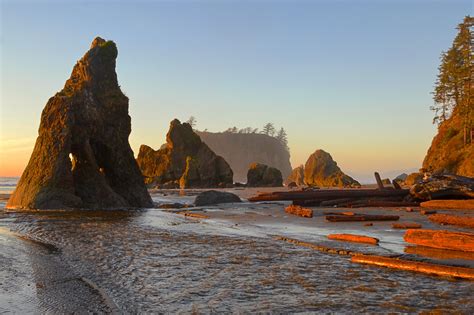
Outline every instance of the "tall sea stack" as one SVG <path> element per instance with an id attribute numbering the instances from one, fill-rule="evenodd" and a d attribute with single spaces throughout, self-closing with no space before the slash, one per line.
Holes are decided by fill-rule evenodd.
<path id="1" fill-rule="evenodd" d="M 141 174 L 128 141 L 131 130 L 131 120 L 128 114 L 128 100 L 119 87 L 115 70 L 118 52 L 115 42 L 96 37 L 89 50 L 76 64 L 63 89 L 48 101 L 42 113 L 38 137 L 27 167 L 23 173 L 16 189 L 7 203 L 7 208 L 34 209 L 66 209 L 70 208 L 93 209 L 111 209 L 145 207 L 152 207 L 152 201 L 147 191 Z"/>
<path id="2" fill-rule="evenodd" d="M 215 154 L 201 139 L 193 130 L 190 124 L 186 123 L 181 123 L 179 120 L 175 119 L 170 123 L 170 127 L 166 137 L 166 144 L 160 149 L 156 151 L 146 145 L 141 145 L 137 159 L 138 164 L 145 178 L 146 183 L 153 186 L 163 188 L 201 188 L 224 187 L 232 185 L 233 181 L 233 172 L 229 165 L 224 158 Z"/>

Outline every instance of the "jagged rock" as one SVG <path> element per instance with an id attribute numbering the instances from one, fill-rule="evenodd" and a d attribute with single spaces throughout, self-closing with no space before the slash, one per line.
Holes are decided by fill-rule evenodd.
<path id="1" fill-rule="evenodd" d="M 403 173 L 399 175 L 393 179 L 393 181 L 399 183 L 399 184 L 403 184 L 407 178 L 409 174 Z"/>
<path id="2" fill-rule="evenodd" d="M 62 91 L 49 99 L 42 113 L 38 137 L 29 162 L 14 192 L 8 202 L 7 208 L 40 209 L 56 209 L 79 208 L 100 209 L 142 207 L 152 207 L 153 203 L 147 191 L 128 141 L 131 130 L 131 120 L 128 114 L 128 98 L 120 91 L 115 70 L 118 51 L 114 42 L 97 37 L 88 51 L 76 64 Z"/>
<path id="3" fill-rule="evenodd" d="M 247 187 L 281 187 L 283 182 L 281 172 L 277 169 L 263 164 L 257 163 L 252 163 L 249 168 L 247 175 Z"/>
<path id="4" fill-rule="evenodd" d="M 179 188 L 200 188 L 219 187 L 231 185 L 233 181 L 233 173 L 230 167 L 224 159 L 213 152 L 200 138 L 192 129 L 190 125 L 176 119 L 171 122 L 169 132 L 167 133 L 166 146 L 156 151 L 145 145 L 141 145 L 137 160 L 140 169 L 145 177 L 145 183 L 152 185 L 156 185 L 162 187 L 179 184 Z"/>
<path id="5" fill-rule="evenodd" d="M 386 178 L 382 180 L 382 183 L 388 185 L 392 184 L 391 183 L 390 179 L 388 178 Z"/>
<path id="6" fill-rule="evenodd" d="M 416 173 L 412 173 L 405 178 L 404 185 L 407 186 L 411 186 L 418 183 L 422 182 L 424 177 L 424 174 L 420 172 Z"/>
<path id="7" fill-rule="evenodd" d="M 418 184 L 413 185 L 410 190 L 410 194 L 415 198 L 422 200 L 443 199 L 465 199 L 474 198 L 474 178 L 472 178 L 454 175 L 445 175 L 434 175 Z"/>
<path id="8" fill-rule="evenodd" d="M 196 131 L 203 141 L 217 154 L 223 157 L 230 165 L 234 173 L 234 180 L 238 182 L 246 182 L 248 167 L 253 162 L 264 164 L 277 169 L 281 171 L 283 178 L 285 178 L 290 174 L 292 170 L 290 162 L 290 155 L 287 149 L 280 141 L 273 137 L 264 134 L 254 133 L 240 133 L 224 132 L 216 133 L 200 131 Z"/>
<path id="9" fill-rule="evenodd" d="M 471 137 L 470 133 L 474 131 L 466 128 L 468 143 L 464 144 L 464 132 L 465 118 L 459 106 L 455 108 L 450 118 L 444 121 L 438 128 L 438 134 L 434 137 L 423 163 L 423 168 L 427 171 L 434 174 L 438 174 L 442 173 L 453 174 L 470 177 L 474 177 L 474 144 L 469 141 Z M 474 111 L 472 109 L 470 121 L 474 121 Z"/>
<path id="10" fill-rule="evenodd" d="M 194 205 L 198 207 L 200 206 L 204 206 L 220 204 L 225 203 L 232 203 L 241 202 L 241 199 L 236 195 L 232 193 L 212 190 L 203 192 L 196 196 Z"/>
<path id="11" fill-rule="evenodd" d="M 289 186 L 289 183 L 295 183 L 295 185 L 299 186 L 303 186 L 305 185 L 304 180 L 304 167 L 305 166 L 301 165 L 292 170 L 291 174 L 288 177 L 285 182 L 286 185 Z"/>
<path id="12" fill-rule="evenodd" d="M 307 186 L 334 187 L 360 187 L 360 184 L 355 180 L 349 176 L 343 173 L 332 158 L 330 154 L 322 150 L 316 150 L 308 159 L 304 168 L 304 180 Z"/>

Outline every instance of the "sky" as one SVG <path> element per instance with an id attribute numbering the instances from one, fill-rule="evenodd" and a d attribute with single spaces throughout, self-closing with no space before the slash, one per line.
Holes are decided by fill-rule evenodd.
<path id="1" fill-rule="evenodd" d="M 372 0 L 318 1 L 41 1 L 1 0 L 0 53 L 0 176 L 20 176 L 27 163 L 37 136 L 41 112 L 49 98 L 61 90 L 75 63 L 85 53 L 96 36 L 115 41 L 118 47 L 117 73 L 122 90 L 130 98 L 129 111 L 132 118 L 131 146 L 136 155 L 141 143 L 157 148 L 164 142 L 169 123 L 174 117 L 186 121 L 191 115 L 197 118 L 197 130 L 222 131 L 232 126 L 261 128 L 266 122 L 273 122 L 277 128 L 284 127 L 287 132 L 293 168 L 303 163 L 316 148 L 329 152 L 345 172 L 363 181 L 379 170 L 382 177 L 418 169 L 436 131 L 429 108 L 441 52 L 449 48 L 456 34 L 456 27 L 467 14 L 473 15 L 473 1 L 404 1 Z"/>

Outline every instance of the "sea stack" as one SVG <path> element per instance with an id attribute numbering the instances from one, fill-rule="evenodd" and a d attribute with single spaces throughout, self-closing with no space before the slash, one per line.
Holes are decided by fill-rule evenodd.
<path id="1" fill-rule="evenodd" d="M 16 188 L 7 204 L 7 208 L 30 209 L 115 209 L 151 207 L 152 201 L 147 191 L 141 174 L 128 141 L 131 130 L 131 119 L 128 113 L 128 100 L 119 87 L 115 70 L 118 52 L 115 42 L 96 37 L 89 50 L 75 65 L 70 77 L 61 91 L 49 99 L 42 113 L 38 136 L 33 152 Z"/>
<path id="2" fill-rule="evenodd" d="M 331 156 L 330 154 L 322 150 L 316 150 L 308 159 L 304 168 L 304 181 L 309 186 L 332 187 L 360 187 L 360 183 L 349 176 L 343 173 Z"/>
<path id="3" fill-rule="evenodd" d="M 305 185 L 304 178 L 304 166 L 302 165 L 299 166 L 293 169 L 291 173 L 285 181 L 285 184 L 288 185 L 292 183 L 293 183 L 297 186 L 303 186 Z"/>
<path id="4" fill-rule="evenodd" d="M 175 118 L 170 124 L 170 128 L 166 137 L 166 144 L 160 149 L 156 151 L 146 145 L 141 145 L 137 160 L 138 164 L 145 178 L 146 184 L 163 188 L 207 188 L 231 186 L 233 183 L 233 172 L 229 165 L 222 157 L 215 154 L 200 138 L 193 130 L 190 124 L 181 122 Z"/>
<path id="5" fill-rule="evenodd" d="M 283 181 L 281 172 L 277 169 L 264 164 L 258 163 L 252 163 L 249 167 L 247 175 L 247 187 L 279 187 L 283 186 Z"/>

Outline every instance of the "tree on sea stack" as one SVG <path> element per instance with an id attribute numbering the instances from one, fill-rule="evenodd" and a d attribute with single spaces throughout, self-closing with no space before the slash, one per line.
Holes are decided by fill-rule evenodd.
<path id="1" fill-rule="evenodd" d="M 471 137 L 470 133 L 472 126 L 473 120 L 472 116 L 474 111 L 474 84 L 473 80 L 474 72 L 474 58 L 473 54 L 474 48 L 474 35 L 471 30 L 474 25 L 474 17 L 466 16 L 463 22 L 458 27 L 458 33 L 450 49 L 441 55 L 441 63 L 433 95 L 435 105 L 430 108 L 436 113 L 433 122 L 440 124 L 455 114 L 462 116 L 464 145 L 471 142 Z"/>
<path id="2" fill-rule="evenodd" d="M 152 207 L 152 201 L 144 184 L 143 179 L 128 141 L 131 130 L 131 119 L 128 113 L 128 99 L 122 92 L 119 87 L 115 70 L 118 51 L 115 42 L 96 37 L 87 53 L 78 61 L 64 87 L 60 92 L 50 98 L 42 112 L 38 138 L 28 164 L 20 179 L 18 184 L 7 204 L 7 208 L 34 209 L 66 209 L 70 208 L 93 209 L 109 209 L 145 207 Z"/>
<path id="3" fill-rule="evenodd" d="M 267 135 L 271 136 L 272 137 L 274 136 L 276 131 L 274 125 L 271 123 L 266 123 L 263 128 L 261 133 Z"/>
<path id="4" fill-rule="evenodd" d="M 474 47 L 474 36 L 473 32 L 474 18 L 467 16 L 458 27 L 458 33 L 449 50 L 442 53 L 438 76 L 433 94 L 434 104 L 431 108 L 436 113 L 433 121 L 438 124 L 438 134 L 434 137 L 423 163 L 423 168 L 432 173 L 448 173 L 470 177 L 474 177 L 474 147 L 472 143 L 474 135 L 474 59 L 473 55 Z"/>

